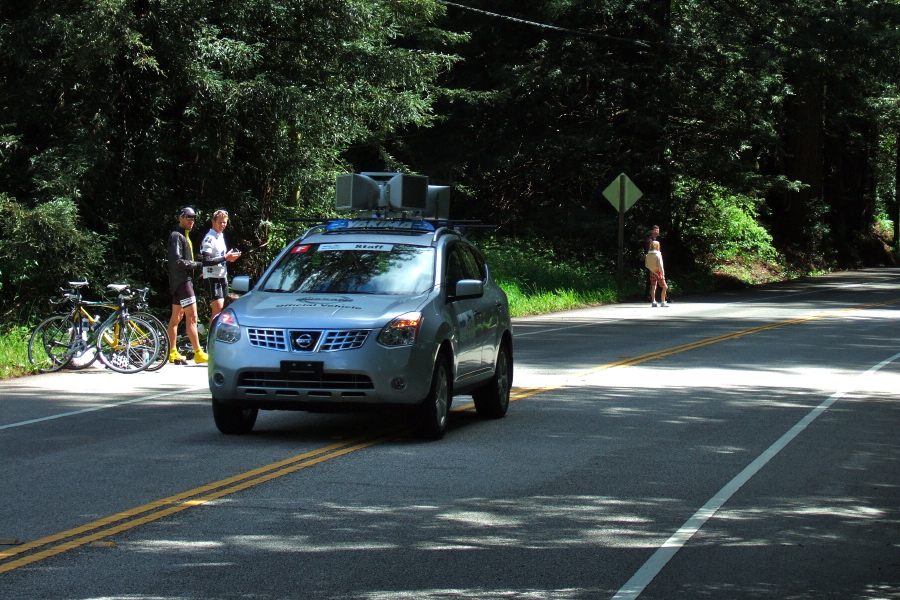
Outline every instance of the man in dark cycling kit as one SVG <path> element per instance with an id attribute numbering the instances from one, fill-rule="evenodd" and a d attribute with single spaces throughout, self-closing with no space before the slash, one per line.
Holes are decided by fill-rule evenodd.
<path id="1" fill-rule="evenodd" d="M 194 360 L 197 364 L 208 362 L 208 356 L 200 346 L 197 325 L 198 318 L 196 298 L 193 286 L 193 271 L 201 267 L 201 263 L 195 260 L 189 234 L 195 223 L 196 211 L 191 207 L 182 207 L 179 213 L 179 226 L 171 232 L 168 242 L 168 256 L 169 282 L 172 295 L 172 312 L 168 327 L 170 346 L 169 362 L 186 363 L 186 357 L 178 352 L 176 345 L 178 325 L 183 317 L 185 319 L 187 334 L 194 350 Z"/>

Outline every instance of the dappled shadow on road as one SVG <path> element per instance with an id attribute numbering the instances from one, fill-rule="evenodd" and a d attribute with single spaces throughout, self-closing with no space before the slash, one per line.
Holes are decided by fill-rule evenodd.
<path id="1" fill-rule="evenodd" d="M 508 600 L 609 598 L 647 558 L 707 500 L 821 399 L 806 389 L 771 389 L 742 385 L 726 391 L 686 387 L 644 390 L 599 386 L 558 389 L 527 410 L 514 405 L 506 422 L 484 422 L 468 412 L 454 415 L 454 432 L 439 446 L 402 438 L 373 448 L 382 469 L 393 464 L 392 478 L 348 465 L 317 478 L 316 493 L 307 493 L 302 479 L 286 478 L 264 494 L 224 498 L 202 509 L 200 529 L 188 513 L 149 532 L 139 530 L 116 543 L 140 561 L 153 561 L 164 592 L 179 589 L 184 597 L 200 597 L 201 591 L 217 598 L 255 597 L 266 600 L 284 597 L 270 586 L 303 586 L 303 597 L 342 600 L 431 599 Z M 811 465 L 807 454 L 785 451 L 760 473 L 765 485 L 753 480 L 700 531 L 668 568 L 679 584 L 648 590 L 645 598 L 772 598 L 866 600 L 900 597 L 897 570 L 900 554 L 895 542 L 900 514 L 895 500 L 900 490 L 900 441 L 890 433 L 900 420 L 900 408 L 893 394 L 870 390 L 849 396 L 820 419 L 825 427 L 813 435 L 828 437 L 828 429 L 848 420 L 840 411 L 883 414 L 885 420 L 860 424 L 871 429 L 850 449 L 823 450 L 820 462 Z M 464 441 L 473 428 L 491 428 L 498 442 L 473 448 Z M 526 426 L 532 437 L 526 447 L 505 444 L 518 425 Z M 541 488 L 554 493 L 528 494 L 526 472 L 540 471 Z M 753 430 L 736 445 L 730 432 L 742 422 Z M 236 567 L 242 575 L 237 587 L 221 584 Z M 494 480 L 493 486 L 473 481 L 473 469 Z M 810 484 L 802 496 L 794 488 L 798 479 Z M 273 571 L 285 579 L 276 584 L 268 580 Z M 790 563 L 790 577 L 780 571 Z"/>

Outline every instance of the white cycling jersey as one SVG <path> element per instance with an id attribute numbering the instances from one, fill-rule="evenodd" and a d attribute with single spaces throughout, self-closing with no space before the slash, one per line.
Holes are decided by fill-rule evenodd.
<path id="1" fill-rule="evenodd" d="M 203 239 L 201 247 L 201 255 L 205 261 L 220 259 L 219 264 L 203 266 L 203 277 L 207 279 L 216 278 L 226 278 L 227 272 L 226 262 L 224 258 L 227 252 L 227 248 L 223 234 L 211 229 Z"/>

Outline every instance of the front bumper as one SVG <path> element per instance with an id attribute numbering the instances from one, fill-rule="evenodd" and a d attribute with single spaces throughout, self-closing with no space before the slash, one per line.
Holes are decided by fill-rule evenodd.
<path id="1" fill-rule="evenodd" d="M 340 410 L 356 407 L 374 407 L 382 405 L 415 405 L 426 397 L 430 388 L 436 349 L 423 344 L 412 346 L 388 348 L 377 343 L 372 334 L 360 348 L 325 352 L 298 352 L 257 347 L 250 344 L 246 334 L 239 341 L 229 344 L 214 340 L 210 345 L 210 358 L 208 367 L 209 385 L 212 396 L 223 403 L 267 409 L 304 410 Z"/>

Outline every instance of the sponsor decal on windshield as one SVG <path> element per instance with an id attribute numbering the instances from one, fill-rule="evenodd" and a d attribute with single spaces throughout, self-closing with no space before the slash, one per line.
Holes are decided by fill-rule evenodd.
<path id="1" fill-rule="evenodd" d="M 294 247 L 291 251 L 292 255 L 294 253 L 304 253 L 308 251 L 311 245 L 307 244 L 305 245 L 299 245 Z"/>
<path id="2" fill-rule="evenodd" d="M 393 244 L 367 243 L 360 243 L 349 242 L 345 243 L 339 243 L 319 244 L 319 252 L 330 251 L 346 251 L 350 250 L 363 251 L 390 252 L 393 248 Z"/>

